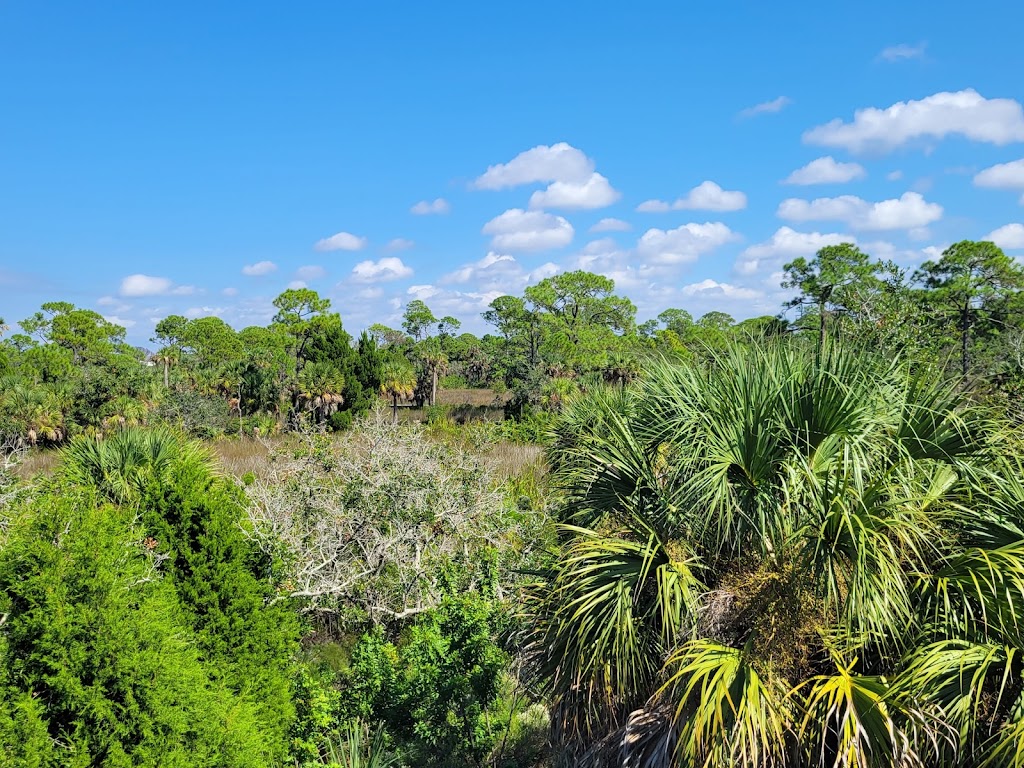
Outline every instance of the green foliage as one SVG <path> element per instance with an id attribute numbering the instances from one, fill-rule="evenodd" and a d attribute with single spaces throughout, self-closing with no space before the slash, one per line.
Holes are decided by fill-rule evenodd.
<path id="1" fill-rule="evenodd" d="M 270 566 L 252 547 L 244 526 L 247 520 L 240 490 L 214 473 L 209 455 L 197 444 L 186 442 L 167 431 L 124 430 L 108 439 L 79 439 L 64 452 L 63 478 L 70 482 L 94 487 L 110 499 L 135 508 L 146 535 L 148 550 L 161 559 L 162 567 L 173 584 L 197 648 L 212 671 L 236 693 L 251 703 L 270 748 L 280 758 L 287 753 L 286 735 L 292 713 L 288 662 L 297 645 L 298 620 L 283 603 L 274 602 Z"/>
<path id="2" fill-rule="evenodd" d="M 481 764 L 494 747 L 504 724 L 497 721 L 495 709 L 501 689 L 502 678 L 508 657 L 494 642 L 502 621 L 497 604 L 475 591 L 445 598 L 437 610 L 421 615 L 398 645 L 386 641 L 379 630 L 363 636 L 355 648 L 345 690 L 347 709 L 353 716 L 384 720 L 407 762 L 413 765 L 451 767 Z"/>
<path id="3" fill-rule="evenodd" d="M 735 348 L 707 368 L 697 364 L 655 366 L 635 388 L 597 392 L 572 403 L 559 421 L 550 454 L 556 482 L 565 494 L 562 550 L 535 594 L 531 655 L 538 682 L 551 697 L 554 735 L 578 764 L 604 760 L 690 765 L 961 765 L 981 754 L 995 764 L 1009 753 L 1022 686 L 1017 675 L 1024 596 L 1024 491 L 1001 443 L 1001 426 L 933 370 L 840 349 L 776 343 L 750 349 Z"/>
<path id="4" fill-rule="evenodd" d="M 251 705 L 222 687 L 186 639 L 184 617 L 172 584 L 160 571 L 159 561 L 147 547 L 132 512 L 98 503 L 96 497 L 66 486 L 51 495 L 41 496 L 21 510 L 0 557 L 0 593 L 7 619 L 1 631 L 5 694 L 0 726 L 3 753 L 9 757 L 21 754 L 19 765 L 193 766 L 197 765 L 270 766 L 268 745 Z"/>

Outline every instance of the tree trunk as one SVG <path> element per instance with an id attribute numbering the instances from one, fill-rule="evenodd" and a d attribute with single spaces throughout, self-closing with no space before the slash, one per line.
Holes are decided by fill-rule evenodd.
<path id="1" fill-rule="evenodd" d="M 438 371 L 436 366 L 432 366 L 432 385 L 430 401 L 430 405 L 433 406 L 436 404 L 436 398 L 438 383 Z"/>
<path id="2" fill-rule="evenodd" d="M 819 355 L 823 352 L 826 339 L 826 315 L 824 302 L 819 302 L 819 332 L 818 345 Z"/>
<path id="3" fill-rule="evenodd" d="M 397 402 L 398 398 L 397 394 L 393 394 L 393 425 L 397 425 L 397 409 L 398 405 Z"/>
<path id="4" fill-rule="evenodd" d="M 961 370 L 964 377 L 968 376 L 969 362 L 968 344 L 969 340 L 969 310 L 966 306 L 961 314 Z"/>
<path id="5" fill-rule="evenodd" d="M 165 359 L 163 363 L 163 376 L 165 389 L 169 389 L 169 361 Z"/>

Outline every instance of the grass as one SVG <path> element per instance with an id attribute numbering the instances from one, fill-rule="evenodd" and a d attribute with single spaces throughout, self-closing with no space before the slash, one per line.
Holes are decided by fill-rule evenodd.
<path id="1" fill-rule="evenodd" d="M 41 475 L 48 476 L 54 473 L 60 463 L 60 454 L 58 450 L 52 449 L 37 449 L 26 450 L 22 461 L 15 470 L 15 474 L 20 478 L 27 479 Z"/>
<path id="2" fill-rule="evenodd" d="M 497 394 L 493 389 L 438 389 L 437 401 L 438 405 L 450 405 L 493 406 L 501 409 L 509 397 L 508 393 Z"/>

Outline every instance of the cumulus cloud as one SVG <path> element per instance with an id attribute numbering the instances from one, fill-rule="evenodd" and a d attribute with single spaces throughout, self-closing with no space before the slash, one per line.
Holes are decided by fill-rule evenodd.
<path id="1" fill-rule="evenodd" d="M 624 232 L 631 230 L 631 225 L 627 222 L 623 220 L 615 218 L 603 218 L 591 227 L 589 231 L 594 233 L 620 231 Z"/>
<path id="2" fill-rule="evenodd" d="M 213 316 L 220 316 L 226 311 L 225 308 L 221 307 L 199 306 L 201 307 L 191 307 L 185 310 L 184 317 L 193 318 Z"/>
<path id="3" fill-rule="evenodd" d="M 136 297 L 157 295 L 169 293 L 173 290 L 173 281 L 165 277 L 151 276 L 143 274 L 133 274 L 123 278 L 120 287 L 120 295 L 126 297 Z"/>
<path id="4" fill-rule="evenodd" d="M 542 191 L 537 191 L 532 194 L 529 203 L 530 209 L 544 208 L 574 209 L 576 210 L 595 209 L 609 206 L 621 198 L 621 193 L 613 188 L 605 177 L 595 171 L 584 182 L 566 181 L 555 181 Z"/>
<path id="5" fill-rule="evenodd" d="M 913 229 L 925 226 L 942 218 L 943 209 L 940 204 L 927 202 L 918 192 L 907 192 L 899 198 L 872 203 L 855 196 L 848 195 L 832 198 L 819 198 L 811 201 L 794 198 L 781 201 L 777 213 L 780 218 L 793 221 L 813 221 L 826 220 L 843 221 L 853 229 L 868 230 L 880 230 Z"/>
<path id="6" fill-rule="evenodd" d="M 360 283 L 385 282 L 410 277 L 413 273 L 412 268 L 406 265 L 397 257 L 384 257 L 377 261 L 367 260 L 356 264 L 351 273 L 351 280 Z"/>
<path id="7" fill-rule="evenodd" d="M 385 250 L 392 252 L 406 250 L 413 248 L 415 244 L 414 240 L 398 237 L 389 241 L 385 247 Z"/>
<path id="8" fill-rule="evenodd" d="M 540 211 L 527 211 L 513 207 L 486 223 L 482 230 L 483 234 L 492 235 L 492 246 L 495 250 L 524 251 L 534 251 L 562 247 L 569 244 L 574 236 L 574 227 L 563 217 Z"/>
<path id="9" fill-rule="evenodd" d="M 777 113 L 793 102 L 791 99 L 785 96 L 780 96 L 775 99 L 757 104 L 742 110 L 738 115 L 742 118 L 747 118 L 765 114 Z"/>
<path id="10" fill-rule="evenodd" d="M 746 195 L 742 192 L 724 190 L 716 183 L 708 180 L 695 187 L 684 197 L 679 198 L 672 203 L 659 200 L 649 200 L 638 205 L 636 210 L 642 212 L 666 212 L 672 210 L 703 210 L 721 212 L 741 210 L 746 207 L 747 201 Z"/>
<path id="11" fill-rule="evenodd" d="M 506 294 L 519 293 L 528 285 L 562 271 L 557 265 L 548 262 L 533 270 L 528 270 L 512 256 L 491 251 L 480 260 L 466 264 L 443 276 L 438 282 L 442 285 L 461 284 L 471 284 L 477 293 L 495 293 Z"/>
<path id="12" fill-rule="evenodd" d="M 406 294 L 413 299 L 428 301 L 432 310 L 438 314 L 448 314 L 465 317 L 477 316 L 486 309 L 493 300 L 508 293 L 502 290 L 482 291 L 462 291 L 454 289 L 443 288 L 430 284 L 409 286 Z"/>
<path id="13" fill-rule="evenodd" d="M 1024 224 L 1018 223 L 1012 223 L 1003 226 L 995 230 L 985 237 L 984 239 L 992 242 L 1001 248 L 1008 250 L 1013 250 L 1024 249 Z"/>
<path id="14" fill-rule="evenodd" d="M 1024 159 L 992 166 L 981 171 L 975 175 L 973 181 L 976 186 L 990 188 L 1016 190 L 1024 190 Z M 1021 203 L 1024 204 L 1024 196 L 1021 196 Z"/>
<path id="15" fill-rule="evenodd" d="M 276 271 L 277 265 L 271 261 L 265 260 L 249 265 L 245 265 L 241 270 L 243 275 L 250 276 L 263 276 Z"/>
<path id="16" fill-rule="evenodd" d="M 298 268 L 295 273 L 296 279 L 307 281 L 315 280 L 324 278 L 327 274 L 327 270 L 323 267 L 318 265 L 306 265 Z"/>
<path id="17" fill-rule="evenodd" d="M 339 232 L 329 237 L 321 239 L 314 244 L 314 250 L 324 252 L 341 250 L 346 251 L 358 251 L 363 249 L 367 244 L 367 238 L 354 235 L 347 232 Z"/>
<path id="18" fill-rule="evenodd" d="M 640 237 L 636 249 L 638 255 L 653 264 L 679 264 L 695 261 L 700 255 L 736 239 L 737 235 L 722 222 L 708 222 L 703 224 L 689 223 L 672 230 L 650 229 Z"/>
<path id="19" fill-rule="evenodd" d="M 793 172 L 781 183 L 795 185 L 809 185 L 835 183 L 844 183 L 865 177 L 866 171 L 862 166 L 856 163 L 844 163 L 838 162 L 831 156 L 826 156 L 814 160 Z"/>
<path id="20" fill-rule="evenodd" d="M 108 322 L 126 329 L 135 326 L 137 321 L 127 318 L 123 318 L 116 315 L 105 315 L 104 319 Z"/>
<path id="21" fill-rule="evenodd" d="M 573 182 L 579 184 L 584 183 L 594 171 L 594 162 L 581 151 L 565 142 L 561 142 L 550 146 L 540 145 L 521 153 L 507 163 L 489 166 L 487 170 L 472 183 L 476 189 L 496 190 L 538 182 Z"/>
<path id="22" fill-rule="evenodd" d="M 417 203 L 410 208 L 410 212 L 416 215 L 431 215 L 446 214 L 450 212 L 451 208 L 449 203 L 443 198 L 437 198 L 432 201 L 421 201 Z"/>
<path id="23" fill-rule="evenodd" d="M 302 280 L 293 280 L 288 283 L 286 287 L 287 289 L 296 290 L 308 288 L 308 284 Z"/>
<path id="24" fill-rule="evenodd" d="M 911 59 L 922 58 L 925 54 L 927 43 L 923 42 L 913 45 L 904 43 L 885 48 L 879 53 L 878 58 L 883 61 L 894 62 L 902 61 Z"/>
<path id="25" fill-rule="evenodd" d="M 852 122 L 847 123 L 838 118 L 803 133 L 804 143 L 845 148 L 853 153 L 873 150 L 888 151 L 918 139 L 941 139 L 951 135 L 958 135 L 974 141 L 1003 145 L 1024 140 L 1024 110 L 1019 102 L 1005 98 L 986 99 L 972 88 L 956 92 L 940 92 L 923 99 L 897 103 L 885 109 L 871 108 L 857 110 Z"/>
<path id="26" fill-rule="evenodd" d="M 465 283 L 479 278 L 481 274 L 496 266 L 519 267 L 513 256 L 490 251 L 481 260 L 466 264 L 441 278 L 440 283 Z"/>
<path id="27" fill-rule="evenodd" d="M 756 290 L 727 283 L 721 283 L 711 279 L 706 279 L 702 281 L 684 286 L 680 291 L 684 296 L 705 298 L 720 297 L 728 299 L 756 299 L 763 295 L 762 291 Z"/>
<path id="28" fill-rule="evenodd" d="M 736 265 L 736 271 L 742 274 L 751 274 L 759 270 L 765 262 L 775 265 L 779 262 L 800 256 L 808 257 L 814 254 L 823 247 L 848 242 L 856 242 L 851 235 L 835 233 L 824 234 L 816 232 L 804 233 L 796 231 L 784 225 L 778 229 L 768 241 L 751 245 L 743 251 Z"/>

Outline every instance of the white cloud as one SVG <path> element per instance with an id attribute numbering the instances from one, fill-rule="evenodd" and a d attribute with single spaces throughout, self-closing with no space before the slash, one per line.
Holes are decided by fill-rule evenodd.
<path id="1" fill-rule="evenodd" d="M 315 280 L 324 278 L 327 274 L 327 270 L 323 267 L 318 265 L 306 265 L 298 268 L 295 273 L 296 279 L 307 281 Z"/>
<path id="2" fill-rule="evenodd" d="M 308 284 L 302 280 L 293 280 L 288 283 L 286 287 L 287 289 L 296 290 L 308 288 Z"/>
<path id="3" fill-rule="evenodd" d="M 589 231 L 594 233 L 618 231 L 631 231 L 631 225 L 627 222 L 623 220 L 615 218 L 603 218 L 591 227 Z"/>
<path id="4" fill-rule="evenodd" d="M 351 280 L 359 283 L 383 282 L 410 277 L 413 273 L 413 269 L 406 265 L 397 257 L 385 257 L 377 261 L 367 260 L 356 264 L 351 273 Z"/>
<path id="5" fill-rule="evenodd" d="M 367 244 L 367 238 L 354 235 L 347 232 L 339 232 L 327 238 L 322 239 L 313 244 L 316 251 L 324 252 L 340 250 L 349 251 L 358 251 L 363 249 Z"/>
<path id="6" fill-rule="evenodd" d="M 653 264 L 680 264 L 694 261 L 701 255 L 737 238 L 737 236 L 722 222 L 709 222 L 703 224 L 689 223 L 672 230 L 650 229 L 641 236 L 637 244 L 637 254 Z"/>
<path id="7" fill-rule="evenodd" d="M 440 278 L 438 283 L 442 285 L 458 284 L 462 285 L 471 284 L 475 293 L 497 294 L 501 295 L 521 292 L 527 285 L 555 274 L 562 270 L 558 265 L 548 262 L 531 271 L 526 270 L 513 256 L 492 251 L 480 260 L 466 264 Z"/>
<path id="8" fill-rule="evenodd" d="M 234 287 L 225 287 L 221 293 L 226 296 L 231 297 L 238 295 L 238 289 Z"/>
<path id="9" fill-rule="evenodd" d="M 136 325 L 137 321 L 130 319 L 120 317 L 116 315 L 105 315 L 104 319 L 109 322 L 127 329 Z"/>
<path id="10" fill-rule="evenodd" d="M 418 215 L 447 214 L 451 209 L 450 204 L 443 198 L 437 198 L 432 201 L 421 201 L 417 203 L 410 208 L 411 213 Z"/>
<path id="11" fill-rule="evenodd" d="M 580 210 L 607 207 L 621 198 L 621 193 L 613 188 L 605 177 L 595 171 L 584 182 L 566 181 L 555 181 L 542 191 L 537 191 L 532 194 L 529 203 L 530 209 L 544 208 L 573 209 Z"/>
<path id="12" fill-rule="evenodd" d="M 153 276 L 142 274 L 133 274 L 122 279 L 120 289 L 120 295 L 127 297 L 136 297 L 166 294 L 173 288 L 173 283 L 169 278 Z"/>
<path id="13" fill-rule="evenodd" d="M 878 58 L 885 61 L 894 62 L 918 58 L 922 58 L 925 54 L 927 43 L 922 42 L 916 45 L 912 45 L 904 43 L 888 47 L 882 50 L 879 54 Z"/>
<path id="14" fill-rule="evenodd" d="M 1024 159 L 995 165 L 981 171 L 975 175 L 973 181 L 976 186 L 990 188 L 1016 190 L 1024 190 Z M 1020 200 L 1024 205 L 1024 196 Z"/>
<path id="15" fill-rule="evenodd" d="M 1024 140 L 1024 110 L 1019 102 L 1006 98 L 986 99 L 971 88 L 957 92 L 941 92 L 916 101 L 899 102 L 885 109 L 871 108 L 856 110 L 852 123 L 845 123 L 838 118 L 803 133 L 804 143 L 845 148 L 853 152 L 872 150 L 890 150 L 917 139 L 940 139 L 952 135 L 959 135 L 971 140 L 1001 145 Z"/>
<path id="16" fill-rule="evenodd" d="M 185 317 L 194 318 L 212 316 L 221 316 L 226 310 L 222 307 L 216 307 L 203 306 L 199 307 L 191 307 L 184 311 Z"/>
<path id="17" fill-rule="evenodd" d="M 897 181 L 903 178 L 903 172 L 899 169 L 892 171 L 886 175 L 886 179 L 890 181 Z"/>
<path id="18" fill-rule="evenodd" d="M 777 113 L 787 106 L 792 103 L 791 99 L 785 96 L 780 96 L 775 99 L 754 105 L 743 110 L 739 113 L 740 117 L 747 118 L 763 114 Z"/>
<path id="19" fill-rule="evenodd" d="M 581 151 L 564 142 L 551 145 L 540 145 L 521 153 L 507 163 L 489 166 L 485 172 L 473 182 L 473 186 L 478 189 L 495 190 L 539 182 L 567 182 L 580 184 L 586 181 L 594 171 L 594 162 Z"/>
<path id="20" fill-rule="evenodd" d="M 265 260 L 249 265 L 245 265 L 242 269 L 242 274 L 248 276 L 263 276 L 276 271 L 277 266 L 274 262 Z"/>
<path id="21" fill-rule="evenodd" d="M 750 274 L 760 270 L 763 261 L 775 264 L 782 260 L 802 256 L 806 257 L 814 254 L 823 247 L 848 242 L 856 242 L 852 236 L 838 233 L 823 234 L 816 232 L 806 233 L 798 232 L 784 225 L 778 229 L 768 241 L 752 245 L 745 249 L 736 264 L 736 270 L 741 274 Z"/>
<path id="22" fill-rule="evenodd" d="M 906 192 L 899 198 L 872 203 L 855 196 L 848 195 L 832 198 L 819 198 L 811 201 L 793 198 L 782 201 L 776 214 L 783 219 L 802 222 L 807 221 L 829 220 L 842 221 L 853 229 L 875 230 L 913 229 L 925 226 L 940 219 L 943 213 L 943 207 L 936 203 L 928 203 L 918 192 Z"/>
<path id="23" fill-rule="evenodd" d="M 540 211 L 530 211 L 514 208 L 506 211 L 485 224 L 482 230 L 483 234 L 492 235 L 492 246 L 495 250 L 532 251 L 563 247 L 572 241 L 574 234 L 574 228 L 565 218 Z"/>
<path id="24" fill-rule="evenodd" d="M 720 283 L 711 279 L 706 279 L 700 282 L 687 285 L 682 288 L 681 292 L 684 296 L 705 298 L 714 297 L 720 297 L 728 299 L 754 299 L 759 298 L 763 295 L 761 291 L 725 283 Z"/>
<path id="25" fill-rule="evenodd" d="M 781 183 L 797 185 L 807 185 L 837 183 L 844 183 L 865 177 L 866 173 L 864 168 L 856 163 L 844 163 L 838 162 L 831 156 L 826 156 L 814 160 L 793 172 Z"/>
<path id="26" fill-rule="evenodd" d="M 746 207 L 747 199 L 743 192 L 723 190 L 719 185 L 712 181 L 705 181 L 688 192 L 687 197 L 679 198 L 672 203 L 659 200 L 649 200 L 638 205 L 636 210 L 642 212 L 666 212 L 672 210 L 703 210 L 721 212 L 741 210 Z"/>
<path id="27" fill-rule="evenodd" d="M 398 237 L 389 241 L 385 247 L 385 250 L 392 252 L 406 250 L 413 248 L 415 244 L 414 240 Z"/>
<path id="28" fill-rule="evenodd" d="M 1018 223 L 1011 223 L 998 228 L 985 237 L 984 239 L 992 242 L 1001 248 L 1008 250 L 1013 250 L 1024 249 L 1024 224 Z"/>
<path id="29" fill-rule="evenodd" d="M 478 261 L 467 264 L 441 278 L 440 283 L 465 283 L 480 277 L 481 273 L 497 265 L 514 266 L 519 267 L 513 256 L 492 251 Z"/>
<path id="30" fill-rule="evenodd" d="M 119 303 L 118 300 L 111 296 L 103 296 L 96 300 L 96 304 L 99 306 L 112 306 Z"/>

